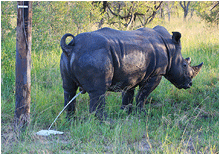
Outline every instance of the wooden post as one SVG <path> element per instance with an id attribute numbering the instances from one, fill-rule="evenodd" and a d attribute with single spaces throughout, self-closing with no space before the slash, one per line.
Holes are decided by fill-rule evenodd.
<path id="1" fill-rule="evenodd" d="M 32 27 L 32 2 L 26 1 L 18 1 L 17 4 L 17 22 L 16 55 L 16 88 L 15 115 L 14 114 L 15 121 L 15 131 L 17 132 L 22 130 L 26 128 L 30 121 L 30 113 L 31 91 L 31 55 Z"/>

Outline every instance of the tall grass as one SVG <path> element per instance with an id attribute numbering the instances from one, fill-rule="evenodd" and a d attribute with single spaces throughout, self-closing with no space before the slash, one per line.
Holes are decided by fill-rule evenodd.
<path id="1" fill-rule="evenodd" d="M 219 31 L 218 27 L 209 26 L 202 22 L 198 18 L 184 23 L 178 20 L 174 20 L 169 23 L 153 23 L 147 27 L 152 28 L 158 24 L 167 28 L 169 32 L 178 31 L 182 34 L 182 56 L 192 58 L 192 65 L 196 65 L 202 62 L 205 62 L 199 75 L 194 79 L 192 88 L 185 90 L 178 90 L 168 81 L 163 78 L 159 86 L 152 92 L 148 98 L 148 104 L 145 106 L 147 113 L 145 117 L 136 115 L 127 116 L 125 111 L 120 110 L 121 102 L 121 93 L 106 93 L 106 109 L 108 114 L 114 121 L 114 125 L 102 124 L 93 116 L 89 114 L 89 94 L 81 95 L 77 98 L 76 120 L 69 121 L 65 118 L 65 114 L 62 114 L 55 124 L 53 129 L 64 131 L 65 135 L 41 137 L 34 134 L 41 129 L 47 129 L 63 107 L 63 96 L 62 81 L 60 76 L 59 65 L 60 56 L 62 51 L 59 46 L 51 47 L 49 51 L 44 51 L 44 47 L 39 48 L 40 44 L 34 46 L 42 51 L 36 51 L 32 50 L 32 70 L 31 75 L 32 79 L 31 106 L 31 124 L 19 140 L 14 134 L 12 126 L 14 114 L 15 94 L 15 36 L 11 38 L 6 38 L 2 43 L 2 64 L 1 111 L 1 130 L 2 134 L 1 139 L 2 143 L 1 152 L 6 153 L 109 153 L 190 153 L 219 153 L 219 57 Z M 138 89 L 134 92 L 137 93 Z"/>

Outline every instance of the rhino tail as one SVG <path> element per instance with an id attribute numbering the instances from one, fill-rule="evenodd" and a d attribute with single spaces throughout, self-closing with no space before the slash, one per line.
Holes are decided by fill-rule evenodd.
<path id="1" fill-rule="evenodd" d="M 60 45 L 61 47 L 66 56 L 69 56 L 71 54 L 73 47 L 74 49 L 75 42 L 75 38 L 72 34 L 68 33 L 67 33 L 61 38 Z M 69 36 L 73 38 L 67 46 L 66 42 L 66 38 L 69 37 Z"/>

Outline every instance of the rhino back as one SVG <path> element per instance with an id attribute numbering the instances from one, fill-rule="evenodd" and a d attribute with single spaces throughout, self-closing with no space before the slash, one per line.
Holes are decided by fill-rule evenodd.
<path id="1" fill-rule="evenodd" d="M 99 30 L 91 32 L 83 33 L 76 36 L 75 53 L 74 57 L 78 60 L 86 60 L 89 56 L 94 57 L 94 52 L 104 48 L 102 56 L 111 57 L 110 59 L 114 70 L 112 82 L 112 86 L 119 84 L 123 88 L 128 86 L 132 87 L 139 83 L 144 79 L 146 79 L 152 74 L 163 74 L 167 63 L 166 56 L 165 47 L 155 31 L 151 29 L 146 28 L 142 28 L 134 31 L 120 31 L 108 28 L 104 28 Z M 102 61 L 97 60 L 95 66 L 100 66 Z M 87 62 L 86 61 L 81 62 L 76 63 L 78 64 Z"/>

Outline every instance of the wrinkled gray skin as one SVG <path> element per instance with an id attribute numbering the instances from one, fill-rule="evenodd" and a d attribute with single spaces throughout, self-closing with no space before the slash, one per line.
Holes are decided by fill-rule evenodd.
<path id="1" fill-rule="evenodd" d="M 60 62 L 60 68 L 63 81 L 65 104 L 76 94 L 78 87 L 84 91 L 89 93 L 90 101 L 90 113 L 95 112 L 97 117 L 102 120 L 106 118 L 106 114 L 104 110 L 105 104 L 105 91 L 122 91 L 122 109 L 128 107 L 130 114 L 133 100 L 135 87 L 139 86 L 139 91 L 136 97 L 137 109 L 142 110 L 147 97 L 159 84 L 163 75 L 167 79 L 179 89 L 183 88 L 186 89 L 192 87 L 192 78 L 196 76 L 202 67 L 203 63 L 197 66 L 190 67 L 191 59 L 189 58 L 184 59 L 181 54 L 181 45 L 180 41 L 181 35 L 179 32 L 174 32 L 171 36 L 163 26 L 157 26 L 152 29 L 147 28 L 143 28 L 133 31 L 120 31 L 108 28 L 103 28 L 99 30 L 80 34 L 75 37 L 70 34 L 65 34 L 61 40 L 61 47 L 63 51 Z M 70 116 L 75 110 L 75 100 L 69 106 L 67 110 L 67 116 Z M 68 36 L 74 37 L 68 45 L 64 42 Z"/>

